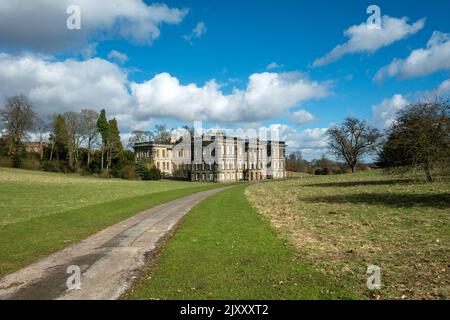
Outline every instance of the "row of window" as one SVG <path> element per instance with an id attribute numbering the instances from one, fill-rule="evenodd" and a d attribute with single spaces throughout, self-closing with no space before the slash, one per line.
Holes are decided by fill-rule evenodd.
<path id="1" fill-rule="evenodd" d="M 153 152 L 153 157 L 158 158 L 170 158 L 171 156 L 170 151 L 165 149 L 154 149 Z"/>
<path id="2" fill-rule="evenodd" d="M 222 161 L 220 169 L 223 170 L 236 170 L 236 166 L 238 170 L 248 170 L 246 169 L 254 170 L 263 168 L 262 162 L 257 162 L 259 163 L 254 162 L 247 164 L 247 162 L 241 163 L 238 165 L 236 165 L 235 161 Z M 173 164 L 174 170 L 180 169 L 185 170 L 183 169 L 192 170 L 190 169 L 197 170 L 207 170 L 212 171 L 215 169 L 213 164 L 208 164 L 202 163 L 204 164 L 191 164 L 193 165 L 185 164 Z M 283 161 L 279 162 L 277 161 L 273 161 L 273 169 L 284 169 Z M 271 167 L 272 165 L 271 163 L 266 167 Z"/>
<path id="3" fill-rule="evenodd" d="M 156 167 L 161 170 L 164 171 L 170 171 L 171 163 L 169 162 L 156 162 Z"/>

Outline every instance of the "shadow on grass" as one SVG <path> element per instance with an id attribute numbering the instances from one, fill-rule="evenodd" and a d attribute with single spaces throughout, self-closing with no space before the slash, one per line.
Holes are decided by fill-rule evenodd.
<path id="1" fill-rule="evenodd" d="M 372 180 L 354 181 L 332 182 L 328 183 L 322 183 L 306 184 L 302 186 L 309 187 L 344 187 L 367 186 L 374 186 L 391 185 L 406 184 L 413 183 L 413 181 L 412 180 L 404 179 L 403 180 L 397 179 L 394 179 L 390 180 L 381 180 L 377 181 Z"/>
<path id="2" fill-rule="evenodd" d="M 378 205 L 394 207 L 398 208 L 403 207 L 411 208 L 412 207 L 429 207 L 441 209 L 450 208 L 450 193 L 428 194 L 406 194 L 384 193 L 359 193 L 355 194 L 326 196 L 320 196 L 303 199 L 305 201 L 311 202 L 334 203 L 346 203 L 359 204 Z"/>

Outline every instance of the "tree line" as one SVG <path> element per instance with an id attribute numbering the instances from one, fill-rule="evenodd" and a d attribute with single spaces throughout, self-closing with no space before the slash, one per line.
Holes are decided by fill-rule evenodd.
<path id="1" fill-rule="evenodd" d="M 397 112 L 393 124 L 384 132 L 370 126 L 367 121 L 349 117 L 345 119 L 343 123 L 330 128 L 327 133 L 329 141 L 329 151 L 343 162 L 332 161 L 323 156 L 322 159 L 309 162 L 302 159 L 300 152 L 291 153 L 287 160 L 288 170 L 318 174 L 330 174 L 345 173 L 347 168 L 354 173 L 357 168 L 368 169 L 368 166 L 361 163 L 363 157 L 375 154 L 376 158 L 372 166 L 382 168 L 391 173 L 411 173 L 422 172 L 427 181 L 432 182 L 435 174 L 446 175 L 450 172 L 450 110 L 449 101 L 437 97 L 430 101 L 426 100 L 409 105 Z"/>
<path id="2" fill-rule="evenodd" d="M 106 177 L 117 177 L 129 179 L 139 178 L 140 173 L 153 179 L 161 176 L 157 169 L 145 164 L 143 169 L 138 167 L 134 160 L 134 153 L 123 147 L 117 120 L 116 118 L 108 119 L 105 108 L 99 114 L 96 110 L 84 109 L 79 112 L 70 111 L 59 114 L 54 114 L 49 120 L 45 121 L 36 114 L 30 101 L 22 95 L 6 98 L 6 103 L 3 109 L 0 109 L 0 121 L 2 132 L 0 139 L 0 165 L 28 169 L 58 172 L 78 172 L 84 174 L 96 174 Z M 30 133 L 37 135 L 39 141 L 30 149 L 30 144 L 25 141 Z M 150 176 L 147 171 L 153 172 Z"/>
<path id="3" fill-rule="evenodd" d="M 134 153 L 123 147 L 116 118 L 108 119 L 105 108 L 99 112 L 85 108 L 79 112 L 71 111 L 53 115 L 49 121 L 45 121 L 36 114 L 30 101 L 23 95 L 6 98 L 6 104 L 0 111 L 0 166 L 60 172 L 78 172 L 84 174 L 98 174 L 105 177 L 119 177 L 129 179 L 159 179 L 162 173 L 150 163 L 134 162 Z M 291 153 L 286 160 L 286 166 L 289 171 L 307 172 L 315 174 L 333 174 L 364 169 L 368 169 L 368 165 L 361 163 L 364 157 L 375 154 L 376 158 L 372 166 L 380 167 L 392 173 L 422 172 L 428 181 L 433 181 L 435 173 L 448 172 L 450 165 L 450 101 L 436 98 L 432 101 L 424 101 L 409 105 L 398 112 L 392 125 L 384 133 L 370 126 L 367 121 L 350 117 L 345 119 L 343 123 L 333 126 L 327 131 L 330 152 L 340 161 L 334 161 L 324 157 L 310 162 L 303 160 L 300 152 Z M 172 135 L 165 125 L 156 125 L 153 131 L 134 131 L 129 140 L 128 146 L 141 142 L 154 141 L 160 143 L 169 143 Z M 27 149 L 26 139 L 30 132 L 38 136 L 37 151 Z M 189 132 L 194 129 L 184 126 Z"/>

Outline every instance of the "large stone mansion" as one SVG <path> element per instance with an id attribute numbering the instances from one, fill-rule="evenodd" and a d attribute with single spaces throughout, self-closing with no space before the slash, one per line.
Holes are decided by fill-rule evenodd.
<path id="1" fill-rule="evenodd" d="M 143 158 L 149 159 L 165 176 L 193 181 L 227 182 L 249 180 L 282 179 L 286 177 L 285 166 L 285 150 L 286 146 L 284 142 L 264 141 L 257 139 L 245 139 L 223 136 L 213 136 L 208 141 L 191 139 L 177 143 L 163 144 L 151 142 L 136 143 L 133 147 L 135 151 L 136 160 Z"/>

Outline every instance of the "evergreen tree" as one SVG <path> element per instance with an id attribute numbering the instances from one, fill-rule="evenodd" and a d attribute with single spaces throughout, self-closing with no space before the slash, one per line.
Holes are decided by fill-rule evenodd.
<path id="1" fill-rule="evenodd" d="M 117 120 L 115 118 L 109 121 L 109 130 L 108 153 L 108 170 L 112 165 L 112 161 L 116 159 L 121 158 L 123 154 L 123 146 L 121 141 L 120 132 L 118 128 Z"/>
<path id="2" fill-rule="evenodd" d="M 59 161 L 61 157 L 67 153 L 69 141 L 69 136 L 67 126 L 65 119 L 62 115 L 55 115 L 53 122 L 53 131 L 49 139 L 52 141 L 52 147 L 50 155 L 50 160 L 52 160 L 54 153 Z"/>
<path id="3" fill-rule="evenodd" d="M 106 113 L 105 109 L 102 109 L 100 113 L 99 117 L 97 121 L 97 127 L 102 139 L 101 152 L 101 171 L 105 170 L 104 169 L 104 158 L 108 143 L 110 135 L 110 129 L 109 124 L 106 118 Z"/>
<path id="4" fill-rule="evenodd" d="M 140 177 L 144 180 L 160 180 L 162 176 L 161 171 L 157 168 L 151 163 L 146 160 L 145 158 L 140 158 L 142 159 L 139 159 L 136 165 L 136 171 Z"/>

